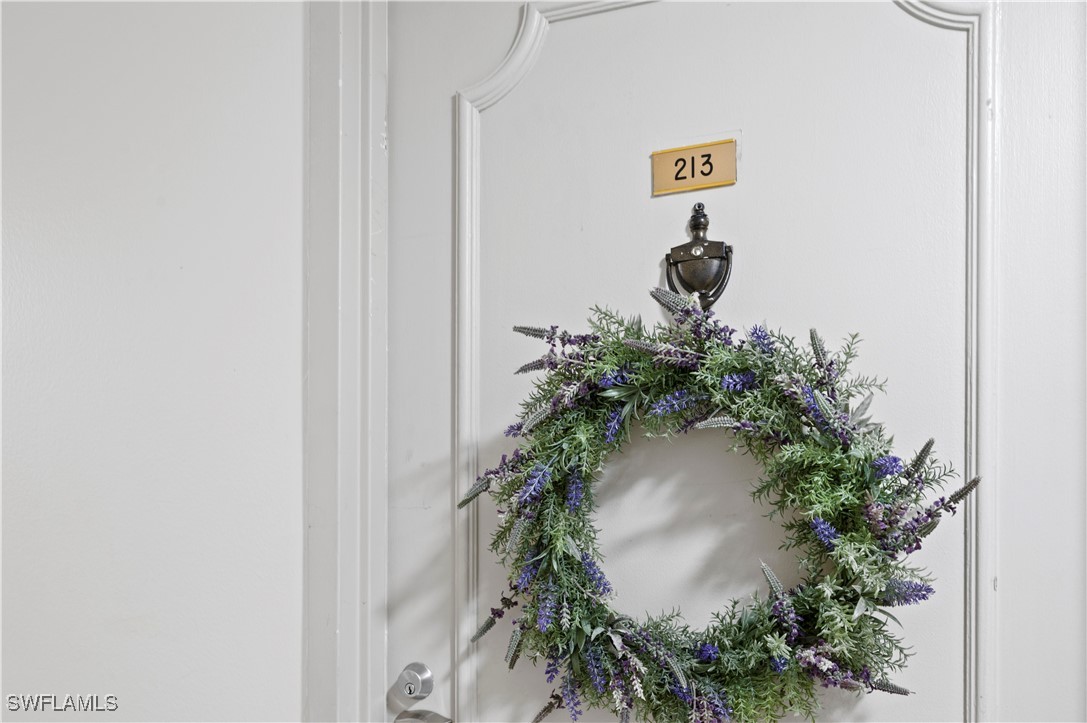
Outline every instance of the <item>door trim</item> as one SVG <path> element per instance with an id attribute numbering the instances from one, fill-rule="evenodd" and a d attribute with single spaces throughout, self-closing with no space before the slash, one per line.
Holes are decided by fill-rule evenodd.
<path id="1" fill-rule="evenodd" d="M 998 561 L 995 494 L 1000 481 L 994 464 L 997 438 L 996 363 L 997 236 L 993 228 L 993 189 L 999 166 L 994 144 L 997 11 L 986 2 L 943 3 L 894 0 L 910 16 L 938 28 L 967 34 L 966 232 L 965 237 L 966 270 L 965 457 L 965 478 L 981 474 L 986 481 L 982 493 L 971 497 L 964 506 L 964 720 L 988 720 L 998 711 L 996 574 Z M 456 94 L 456 298 L 453 455 L 456 483 L 453 487 L 452 523 L 454 551 L 452 684 L 454 719 L 478 720 L 477 669 L 469 641 L 480 618 L 477 591 L 479 575 L 478 509 L 457 510 L 455 504 L 474 481 L 478 468 L 479 411 L 480 213 L 480 113 L 498 103 L 528 75 L 540 54 L 551 23 L 637 5 L 643 2 L 594 3 L 589 1 L 542 9 L 526 2 L 514 44 L 498 68 L 480 82 Z"/>
<path id="2" fill-rule="evenodd" d="M 971 496 L 964 508 L 965 582 L 964 625 L 964 721 L 992 720 L 999 709 L 996 585 L 999 545 L 995 491 L 999 489 L 999 477 L 995 462 L 997 431 L 996 320 L 998 237 L 994 230 L 993 188 L 998 165 L 994 144 L 997 94 L 995 79 L 998 14 L 989 2 L 945 3 L 896 0 L 896 4 L 911 16 L 935 27 L 967 34 L 967 141 L 966 315 L 965 480 L 981 474 L 985 482 L 982 492 Z"/>
<path id="3" fill-rule="evenodd" d="M 302 720 L 385 720 L 386 640 L 388 475 L 387 471 L 388 291 L 387 254 L 388 170 L 385 138 L 387 59 L 387 2 L 306 4 L 305 156 L 303 481 L 304 541 Z"/>
<path id="4" fill-rule="evenodd" d="M 455 329 L 454 414 L 452 453 L 456 484 L 452 485 L 453 576 L 452 705 L 454 720 L 478 720 L 477 665 L 470 640 L 479 621 L 478 581 L 479 577 L 478 505 L 459 510 L 456 504 L 474 481 L 478 469 L 480 349 L 479 338 L 480 114 L 500 101 L 526 77 L 540 55 L 550 24 L 643 4 L 650 0 L 629 0 L 621 2 L 580 2 L 542 9 L 529 2 L 522 7 L 521 20 L 513 45 L 499 66 L 484 80 L 456 94 L 455 259 Z"/>

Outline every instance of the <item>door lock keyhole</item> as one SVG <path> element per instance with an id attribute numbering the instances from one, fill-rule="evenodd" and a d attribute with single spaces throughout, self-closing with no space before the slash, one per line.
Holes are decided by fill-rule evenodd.
<path id="1" fill-rule="evenodd" d="M 398 714 L 414 706 L 417 702 L 426 698 L 431 694 L 434 686 L 432 673 L 426 665 L 418 662 L 414 662 L 406 666 L 387 692 L 386 698 L 388 709 L 394 714 Z"/>

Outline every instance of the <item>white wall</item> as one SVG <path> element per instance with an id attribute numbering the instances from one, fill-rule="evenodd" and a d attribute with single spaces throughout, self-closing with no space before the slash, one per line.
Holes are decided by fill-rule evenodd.
<path id="1" fill-rule="evenodd" d="M 303 7 L 295 4 L 3 4 L 3 693 L 116 694 L 120 719 L 298 719 L 301 710 L 302 440 Z"/>

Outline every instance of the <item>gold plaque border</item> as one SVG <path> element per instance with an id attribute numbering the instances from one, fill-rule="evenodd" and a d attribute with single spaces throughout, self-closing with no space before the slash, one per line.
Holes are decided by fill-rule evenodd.
<path id="1" fill-rule="evenodd" d="M 652 152 L 650 157 L 662 154 L 695 149 L 704 147 L 722 145 L 730 143 L 735 144 L 737 140 L 734 138 L 720 140 L 707 142 L 672 148 Z"/>
<path id="2" fill-rule="evenodd" d="M 734 185 L 738 182 L 738 178 L 728 181 L 723 181 L 682 188 L 660 191 L 653 191 L 651 196 L 655 197 L 680 193 Z M 734 138 L 720 140 L 688 145 L 651 152 L 650 156 L 652 158 L 658 155 L 707 147 L 712 146 L 719 146 L 727 144 L 736 144 L 736 139 Z"/>

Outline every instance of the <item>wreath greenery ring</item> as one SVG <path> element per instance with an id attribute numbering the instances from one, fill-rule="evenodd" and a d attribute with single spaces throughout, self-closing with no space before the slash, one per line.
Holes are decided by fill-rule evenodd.
<path id="1" fill-rule="evenodd" d="M 930 459 L 931 439 L 906 463 L 895 455 L 883 428 L 864 417 L 878 380 L 848 375 L 858 337 L 831 356 L 813 329 L 810 347 L 756 325 L 740 341 L 693 298 L 656 288 L 650 294 L 674 316 L 674 322 L 646 330 L 640 321 L 595 308 L 590 333 L 576 336 L 552 328 L 515 327 L 515 331 L 546 341 L 551 350 L 517 372 L 547 371 L 523 406 L 522 421 L 505 432 L 521 439 L 520 447 L 478 478 L 459 506 L 489 491 L 502 515 L 491 545 L 509 571 L 509 589 L 473 638 L 477 640 L 508 612 L 518 607 L 506 655 L 510 668 L 523 656 L 545 664 L 546 679 L 557 686 L 536 722 L 561 706 L 576 721 L 584 706 L 611 709 L 621 720 L 702 721 L 776 719 L 790 712 L 814 716 L 817 685 L 863 692 L 910 693 L 887 679 L 906 662 L 907 650 L 890 628 L 890 607 L 921 602 L 934 593 L 929 576 L 906 561 L 942 518 L 979 484 L 977 478 L 951 495 L 926 503 L 926 493 L 942 486 L 952 469 Z M 593 484 L 609 454 L 622 448 L 636 419 L 650 436 L 678 435 L 694 428 L 728 431 L 733 445 L 761 462 L 765 475 L 751 493 L 781 519 L 785 548 L 797 548 L 802 583 L 790 590 L 762 563 L 769 590 L 717 613 L 706 629 L 692 629 L 675 613 L 638 621 L 611 608 L 612 587 L 601 568 L 593 517 Z"/>

